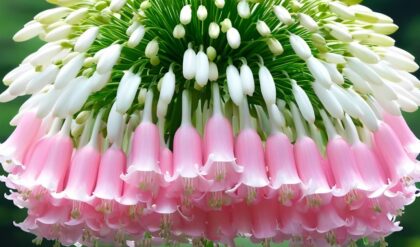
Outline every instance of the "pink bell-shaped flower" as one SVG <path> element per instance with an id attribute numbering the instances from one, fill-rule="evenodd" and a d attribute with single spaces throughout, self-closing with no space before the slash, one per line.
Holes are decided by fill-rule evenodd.
<path id="1" fill-rule="evenodd" d="M 37 178 L 36 183 L 51 192 L 61 192 L 63 188 L 66 175 L 69 167 L 71 163 L 71 159 L 73 154 L 73 144 L 71 139 L 68 135 L 70 128 L 70 121 L 66 120 L 63 126 L 61 131 L 52 137 L 51 144 L 51 148 L 45 161 L 44 167 L 41 172 Z"/>
<path id="2" fill-rule="evenodd" d="M 344 196 L 353 190 L 362 190 L 364 191 L 368 189 L 360 175 L 359 171 L 350 146 L 346 141 L 336 133 L 336 131 L 329 118 L 323 110 L 321 114 L 324 121 L 327 131 L 329 139 L 326 150 L 329 163 L 333 173 L 336 183 L 333 192 L 334 195 L 339 197 Z"/>
<path id="3" fill-rule="evenodd" d="M 99 211 L 108 212 L 112 209 L 112 204 L 114 204 L 117 199 L 121 197 L 123 189 L 123 182 L 120 178 L 120 175 L 125 171 L 126 161 L 126 156 L 122 150 L 116 145 L 112 145 L 102 156 L 99 168 L 96 186 L 92 194 L 93 194 L 96 199 L 100 201 L 95 203 L 97 205 L 96 207 Z"/>
<path id="4" fill-rule="evenodd" d="M 307 196 L 315 195 L 312 197 L 308 197 L 307 201 L 314 206 L 319 206 L 320 203 L 329 201 L 331 189 L 324 170 L 322 158 L 314 140 L 305 135 L 306 132 L 299 112 L 296 106 L 292 103 L 292 112 L 298 136 L 294 148 L 295 160 L 300 179 L 302 180 L 304 189 L 304 195 Z M 318 196 L 323 194 L 323 198 Z"/>
<path id="5" fill-rule="evenodd" d="M 420 152 L 420 141 L 414 134 L 410 129 L 406 122 L 402 116 L 396 116 L 385 113 L 383 113 L 383 119 L 386 124 L 392 129 L 411 158 L 415 160 L 418 155 Z"/>
<path id="6" fill-rule="evenodd" d="M 0 144 L 0 162 L 2 165 L 4 170 L 9 173 L 14 171 L 15 167 L 21 166 L 26 154 L 29 150 L 36 140 L 37 135 L 42 123 L 42 119 L 38 118 L 34 112 L 26 112 L 19 121 L 17 127 L 13 133 L 6 142 Z"/>
<path id="7" fill-rule="evenodd" d="M 213 83 L 212 87 L 213 99 L 213 115 L 207 122 L 204 133 L 203 146 L 204 157 L 207 161 L 202 169 L 202 174 L 208 179 L 214 181 L 211 187 L 211 191 L 220 191 L 228 189 L 234 186 L 238 182 L 240 175 L 243 171 L 243 167 L 237 166 L 234 151 L 234 140 L 232 127 L 227 119 L 223 116 L 221 111 L 219 89 L 217 83 Z"/>
<path id="8" fill-rule="evenodd" d="M 182 121 L 181 125 L 177 130 L 174 136 L 173 149 L 173 177 L 166 176 L 166 180 L 171 183 L 169 188 L 173 192 L 175 196 L 182 191 L 184 195 L 189 196 L 197 192 L 207 191 L 209 186 L 208 181 L 200 175 L 200 169 L 202 166 L 202 142 L 199 134 L 195 128 L 191 124 L 191 108 L 190 97 L 188 91 L 183 91 L 182 112 Z"/>
<path id="9" fill-rule="evenodd" d="M 235 148 L 235 154 L 237 158 L 237 162 L 244 169 L 238 184 L 227 192 L 236 199 L 246 199 L 249 203 L 260 200 L 263 195 L 262 188 L 267 187 L 269 183 L 265 161 L 263 144 L 259 135 L 251 126 L 247 101 L 248 100 L 244 99 L 240 109 L 241 117 L 241 130 L 236 139 Z"/>
<path id="10" fill-rule="evenodd" d="M 278 194 L 278 199 L 281 204 L 291 206 L 295 200 L 299 199 L 301 192 L 301 186 L 302 182 L 298 174 L 294 157 L 293 146 L 288 138 L 284 133 L 276 132 L 266 140 L 265 154 L 270 180 L 270 187 L 272 190 L 271 194 Z"/>
<path id="11" fill-rule="evenodd" d="M 161 183 L 161 172 L 159 167 L 160 141 L 159 130 L 157 126 L 151 122 L 152 120 L 152 111 L 153 95 L 152 91 L 148 91 L 142 123 L 138 126 L 134 134 L 132 142 L 129 160 L 127 168 L 127 174 L 120 176 L 123 180 L 144 192 L 149 192 L 153 194 L 157 193 L 158 188 Z"/>
<path id="12" fill-rule="evenodd" d="M 375 147 L 378 151 L 382 158 L 385 164 L 390 175 L 391 181 L 397 181 L 403 177 L 410 176 L 415 170 L 417 165 L 416 162 L 411 159 L 405 151 L 399 140 L 397 136 L 391 128 L 385 122 L 380 122 L 378 130 L 374 134 L 374 143 Z"/>

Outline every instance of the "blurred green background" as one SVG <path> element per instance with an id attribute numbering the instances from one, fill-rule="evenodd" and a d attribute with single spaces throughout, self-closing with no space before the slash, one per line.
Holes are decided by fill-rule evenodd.
<path id="1" fill-rule="evenodd" d="M 50 6 L 43 0 L 0 0 L 0 79 L 9 71 L 19 64 L 23 58 L 42 44 L 39 40 L 22 43 L 13 43 L 12 38 L 13 34 L 17 31 L 38 12 Z M 393 37 L 398 41 L 396 45 L 412 53 L 417 57 L 420 57 L 420 43 L 419 39 L 420 29 L 420 0 L 365 0 L 363 3 L 377 11 L 390 15 L 401 28 Z M 15 247 L 26 246 L 31 246 L 32 235 L 23 232 L 13 226 L 12 221 L 19 222 L 23 220 L 25 212 L 14 207 L 10 201 L 0 198 L 0 246 L 11 246 Z M 407 208 L 405 213 L 401 220 L 404 230 L 393 235 L 388 238 L 389 246 L 413 247 L 420 246 L 420 199 L 417 202 Z M 13 129 L 9 124 L 9 122 L 18 109 L 22 101 L 18 99 L 10 103 L 0 105 L 0 142 L 4 141 Z M 420 136 L 420 110 L 417 113 L 404 115 L 417 136 Z M 0 195 L 6 194 L 7 190 L 2 183 L 0 186 Z M 1 83 L 0 92 L 6 88 Z M 243 246 L 248 245 L 242 242 L 238 244 Z M 46 244 L 46 246 L 51 246 L 51 244 Z M 416 76 L 419 77 L 419 71 Z"/>

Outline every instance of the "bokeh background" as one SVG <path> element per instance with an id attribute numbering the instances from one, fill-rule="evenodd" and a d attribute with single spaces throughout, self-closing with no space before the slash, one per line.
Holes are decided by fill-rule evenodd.
<path id="1" fill-rule="evenodd" d="M 40 40 L 35 40 L 23 43 L 14 43 L 12 39 L 13 34 L 17 31 L 38 12 L 49 7 L 49 4 L 44 0 L 0 0 L 0 79 L 9 71 L 19 64 L 23 58 L 42 44 Z M 396 45 L 412 53 L 420 59 L 420 0 L 365 0 L 363 4 L 368 6 L 375 10 L 386 14 L 392 17 L 396 23 L 400 26 L 400 30 L 392 36 L 398 41 Z M 15 247 L 32 246 L 31 241 L 35 236 L 23 232 L 13 226 L 13 222 L 21 222 L 24 218 L 25 212 L 14 207 L 12 203 L 0 197 L 0 246 L 10 246 Z M 388 238 L 389 246 L 394 247 L 420 247 L 420 199 L 412 205 L 407 208 L 404 215 L 401 219 L 401 223 L 404 227 L 404 231 L 396 233 Z M 0 105 L 0 143 L 4 141 L 13 130 L 13 127 L 8 123 L 17 111 L 23 99 L 19 99 L 9 103 Z M 420 134 L 420 110 L 416 113 L 404 114 L 409 124 L 418 137 Z M 3 184 L 0 184 L 0 196 L 8 191 Z M 4 85 L 0 83 L 0 93 L 5 89 Z M 241 241 L 240 245 L 245 246 L 252 246 Z M 43 246 L 52 246 L 52 243 L 44 243 Z M 420 73 L 417 71 L 417 77 L 420 77 Z"/>

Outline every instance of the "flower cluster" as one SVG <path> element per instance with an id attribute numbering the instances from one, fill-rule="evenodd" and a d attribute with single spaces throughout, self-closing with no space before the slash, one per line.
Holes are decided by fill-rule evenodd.
<path id="1" fill-rule="evenodd" d="M 10 189 L 9 198 L 19 207 L 28 209 L 28 218 L 16 226 L 37 235 L 36 243 L 45 238 L 65 245 L 80 244 L 91 246 L 101 242 L 133 246 L 185 243 L 202 246 L 209 240 L 233 246 L 236 236 L 246 236 L 267 246 L 272 242 L 290 241 L 291 246 L 353 246 L 360 239 L 376 242 L 401 228 L 395 218 L 416 198 L 415 182 L 420 180 L 419 164 L 416 158 L 420 151 L 420 142 L 410 130 L 401 115 L 401 111 L 415 112 L 420 104 L 420 81 L 410 73 L 418 69 L 413 56 L 394 46 L 394 40 L 388 36 L 398 29 L 391 18 L 363 6 L 356 0 L 266 0 L 197 0 L 178 1 L 156 0 L 48 0 L 60 6 L 40 13 L 13 37 L 20 42 L 36 37 L 48 42 L 3 78 L 3 82 L 10 87 L 0 95 L 0 103 L 25 95 L 30 95 L 11 123 L 18 126 L 7 141 L 0 145 L 0 160 L 7 176 L 1 178 Z"/>

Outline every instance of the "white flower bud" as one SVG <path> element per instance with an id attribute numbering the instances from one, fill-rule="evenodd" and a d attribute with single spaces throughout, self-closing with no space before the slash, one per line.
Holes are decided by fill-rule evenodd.
<path id="1" fill-rule="evenodd" d="M 145 34 L 145 28 L 143 25 L 139 25 L 133 32 L 130 36 L 129 41 L 128 39 L 127 45 L 129 48 L 133 48 L 138 46 L 142 40 Z"/>
<path id="2" fill-rule="evenodd" d="M 344 117 L 344 112 L 341 105 L 337 100 L 330 90 L 325 88 L 324 86 L 317 82 L 315 82 L 312 84 L 315 93 L 325 108 L 332 116 L 336 118 L 341 119 Z"/>
<path id="3" fill-rule="evenodd" d="M 211 22 L 213 23 L 210 23 L 209 28 L 209 34 L 210 38 L 215 39 L 217 39 L 220 33 L 220 29 L 219 25 L 215 22 Z"/>
<path id="4" fill-rule="evenodd" d="M 346 62 L 346 61 L 343 55 L 332 53 L 325 53 L 321 54 L 321 56 L 326 62 L 336 64 L 345 64 Z"/>
<path id="5" fill-rule="evenodd" d="M 104 50 L 104 54 L 106 54 L 106 56 L 100 56 L 97 66 L 97 71 L 102 74 L 108 73 L 114 67 L 118 60 L 120 56 L 122 47 L 120 44 L 113 44 Z"/>
<path id="6" fill-rule="evenodd" d="M 66 7 L 56 7 L 58 8 L 54 8 L 43 11 L 38 14 L 34 17 L 34 19 L 41 23 L 50 24 L 58 21 L 65 16 L 70 12 L 70 9 Z"/>
<path id="7" fill-rule="evenodd" d="M 102 89 L 110 79 L 112 74 L 112 72 L 111 70 L 103 74 L 101 74 L 96 71 L 89 79 L 90 83 L 92 87 L 92 92 L 96 92 Z"/>
<path id="8" fill-rule="evenodd" d="M 278 56 L 282 54 L 283 54 L 284 50 L 282 45 L 281 44 L 277 39 L 273 38 L 269 38 L 266 42 L 270 50 L 273 54 L 274 56 Z"/>
<path id="9" fill-rule="evenodd" d="M 55 104 L 53 104 L 52 112 L 54 116 L 64 118 L 69 116 L 68 109 L 68 102 L 71 97 L 80 86 L 80 84 L 84 82 L 85 78 L 83 77 L 77 77 L 70 81 L 64 88 L 59 90 L 58 89 L 54 89 L 51 91 L 58 91 L 58 96 L 56 101 L 55 99 Z M 51 106 L 49 106 L 48 109 L 51 109 Z"/>
<path id="10" fill-rule="evenodd" d="M 317 81 L 327 88 L 331 87 L 332 81 L 328 71 L 320 61 L 314 57 L 310 57 L 306 62 L 308 68 L 311 73 L 315 79 Z"/>
<path id="11" fill-rule="evenodd" d="M 229 46 L 233 49 L 238 49 L 241 43 L 241 38 L 239 33 L 237 29 L 233 27 L 231 27 L 227 32 L 227 38 Z"/>
<path id="12" fill-rule="evenodd" d="M 294 21 L 293 21 L 292 17 L 287 9 L 280 5 L 276 5 L 278 6 L 274 6 L 273 9 L 276 16 L 282 23 L 286 25 L 290 25 L 293 24 Z"/>
<path id="13" fill-rule="evenodd" d="M 180 39 L 185 37 L 185 33 L 186 33 L 184 26 L 181 24 L 177 24 L 179 25 L 176 25 L 173 31 L 173 37 L 177 39 Z"/>
<path id="14" fill-rule="evenodd" d="M 27 63 L 23 63 L 16 68 L 11 71 L 4 76 L 3 81 L 6 86 L 10 85 L 13 81 L 17 79 L 23 73 L 29 70 L 32 70 L 33 68 L 34 67 Z"/>
<path id="15" fill-rule="evenodd" d="M 214 61 L 215 57 L 216 59 L 217 53 L 217 52 L 214 47 L 210 46 L 209 46 L 206 51 L 206 53 L 208 57 L 208 58 L 210 61 Z"/>
<path id="16" fill-rule="evenodd" d="M 200 50 L 196 56 L 196 69 L 197 67 L 195 78 L 196 81 L 199 86 L 202 87 L 206 85 L 208 81 L 209 75 L 209 60 L 206 54 L 206 52 L 205 54 L 201 48 Z"/>
<path id="17" fill-rule="evenodd" d="M 75 92 L 71 95 L 67 102 L 68 106 L 67 107 L 67 111 L 68 115 L 73 115 L 80 111 L 90 95 L 92 91 L 92 85 L 88 82 L 90 82 L 86 77 L 84 80 L 80 82 L 79 86 L 75 88 Z"/>
<path id="18" fill-rule="evenodd" d="M 55 80 L 59 71 L 59 69 L 57 65 L 51 64 L 46 69 L 31 80 L 26 88 L 26 92 L 32 94 L 38 92 L 47 85 L 50 84 L 54 83 Z"/>
<path id="19" fill-rule="evenodd" d="M 386 35 L 375 33 L 370 33 L 367 38 L 363 39 L 362 42 L 368 44 L 373 45 L 386 47 L 390 47 L 395 45 L 395 40 L 392 38 Z"/>
<path id="20" fill-rule="evenodd" d="M 87 8 L 81 8 L 72 12 L 66 17 L 65 22 L 71 25 L 73 25 L 77 24 L 82 20 L 85 18 L 89 11 L 89 9 Z"/>
<path id="21" fill-rule="evenodd" d="M 343 84 L 344 84 L 344 79 L 343 75 L 339 72 L 336 65 L 334 64 L 329 63 L 325 62 L 322 62 L 324 66 L 328 71 L 333 82 L 334 82 L 340 85 Z"/>
<path id="22" fill-rule="evenodd" d="M 152 39 L 147 45 L 145 49 L 145 55 L 147 58 L 151 58 L 157 56 L 157 55 L 159 51 L 159 44 L 157 40 L 156 39 Z"/>
<path id="23" fill-rule="evenodd" d="M 348 58 L 347 59 L 349 68 L 350 68 L 357 73 L 363 78 L 370 82 L 371 83 L 380 85 L 383 84 L 383 81 L 379 75 L 373 70 L 357 58 L 354 58 L 350 57 Z"/>
<path id="24" fill-rule="evenodd" d="M 200 5 L 198 8 L 197 12 L 197 16 L 200 21 L 204 21 L 207 17 L 208 13 L 206 7 L 204 5 Z"/>
<path id="25" fill-rule="evenodd" d="M 147 93 L 147 89 L 145 88 L 141 88 L 139 91 L 139 93 L 137 99 L 137 100 L 140 105 L 144 105 L 145 101 L 146 101 Z"/>
<path id="26" fill-rule="evenodd" d="M 357 73 L 350 68 L 347 67 L 343 69 L 343 73 L 345 77 L 351 81 L 355 89 L 360 92 L 364 94 L 373 92 L 372 91 L 372 89 L 365 79 L 364 79 Z"/>
<path id="27" fill-rule="evenodd" d="M 234 103 L 238 106 L 242 103 L 244 95 L 243 94 L 243 90 L 241 84 L 241 78 L 239 72 L 235 66 L 233 65 L 228 65 L 226 72 L 226 74 L 228 89 L 230 97 Z"/>
<path id="28" fill-rule="evenodd" d="M 380 34 L 386 35 L 390 35 L 396 32 L 399 28 L 396 24 L 392 23 L 374 23 L 376 24 L 371 24 L 373 25 L 368 28 L 370 28 L 374 31 Z"/>
<path id="29" fill-rule="evenodd" d="M 393 82 L 400 82 L 402 79 L 395 70 L 396 69 L 391 68 L 387 62 L 385 61 L 380 61 L 379 63 L 375 64 L 371 64 L 370 67 L 381 77 Z"/>
<path id="30" fill-rule="evenodd" d="M 348 44 L 348 52 L 350 53 L 361 60 L 366 63 L 373 64 L 374 64 L 378 63 L 380 59 L 378 55 L 373 51 L 367 47 L 356 42 L 352 42 Z"/>
<path id="31" fill-rule="evenodd" d="M 286 123 L 285 118 L 282 112 L 281 112 L 276 104 L 272 104 L 269 108 L 269 114 L 272 121 L 275 126 L 280 129 L 281 128 L 285 127 Z"/>
<path id="32" fill-rule="evenodd" d="M 158 100 L 157 109 L 156 108 L 156 113 L 159 119 L 160 118 L 164 118 L 166 116 L 168 108 L 168 104 L 165 103 L 160 100 Z"/>
<path id="33" fill-rule="evenodd" d="M 310 32 L 314 32 L 318 31 L 319 28 L 317 23 L 313 18 L 308 15 L 301 13 L 299 15 L 300 25 L 301 25 Z"/>
<path id="34" fill-rule="evenodd" d="M 276 103 L 276 88 L 274 80 L 269 70 L 264 65 L 260 65 L 259 74 L 259 78 L 261 90 L 262 95 L 267 105 L 271 105 Z"/>
<path id="35" fill-rule="evenodd" d="M 119 141 L 124 130 L 124 116 L 116 111 L 116 103 L 114 103 L 112 107 L 108 117 L 107 128 L 107 136 L 108 140 L 112 143 L 118 142 Z"/>
<path id="36" fill-rule="evenodd" d="M 216 7 L 220 9 L 224 7 L 225 3 L 225 0 L 215 0 L 215 3 Z"/>
<path id="37" fill-rule="evenodd" d="M 65 87 L 71 81 L 77 76 L 81 69 L 83 65 L 85 57 L 85 53 L 81 53 L 72 59 L 61 68 L 60 71 L 57 76 L 55 82 L 55 88 L 57 89 L 61 89 Z"/>
<path id="38" fill-rule="evenodd" d="M 401 70 L 412 73 L 418 70 L 419 69 L 419 65 L 414 61 L 407 57 L 399 54 L 395 52 L 388 52 L 383 55 L 383 59 L 389 63 L 390 64 L 395 68 Z"/>
<path id="39" fill-rule="evenodd" d="M 124 114 L 128 111 L 134 101 L 136 95 L 141 82 L 141 78 L 140 76 L 136 74 L 137 75 L 130 76 L 126 83 L 120 83 L 119 87 L 122 87 L 117 94 L 116 99 L 116 109 L 118 113 Z"/>
<path id="40" fill-rule="evenodd" d="M 335 2 L 330 2 L 329 5 L 330 10 L 337 15 L 340 19 L 345 20 L 352 20 L 355 18 L 355 14 L 353 10 L 352 9 L 337 1 L 333 1 Z"/>
<path id="41" fill-rule="evenodd" d="M 135 21 L 127 28 L 126 32 L 127 36 L 131 36 L 134 31 L 140 26 L 140 23 L 136 21 Z"/>
<path id="42" fill-rule="evenodd" d="M 361 120 L 366 126 L 368 128 L 372 131 L 374 131 L 378 129 L 378 120 L 375 114 L 372 109 L 360 95 L 355 92 L 351 89 L 349 89 L 348 92 L 351 97 L 354 104 L 358 106 L 363 113 L 360 117 Z"/>
<path id="43" fill-rule="evenodd" d="M 73 26 L 66 24 L 63 25 L 59 26 L 49 32 L 45 37 L 45 41 L 50 42 L 56 41 L 58 40 L 67 38 L 71 32 Z"/>
<path id="44" fill-rule="evenodd" d="M 351 34 L 348 30 L 346 26 L 342 25 L 337 24 L 339 23 L 334 24 L 328 23 L 330 24 L 326 24 L 323 26 L 330 29 L 330 34 L 335 38 L 341 41 L 346 42 L 351 42 L 353 39 Z"/>
<path id="45" fill-rule="evenodd" d="M 31 57 L 28 61 L 34 66 L 40 66 L 50 64 L 54 57 L 58 54 L 63 50 L 61 46 L 56 44 L 46 47 L 44 46 L 35 53 L 31 55 Z"/>
<path id="46" fill-rule="evenodd" d="M 192 16 L 192 12 L 191 5 L 186 5 L 181 9 L 180 16 L 180 23 L 184 25 L 190 24 Z"/>
<path id="47" fill-rule="evenodd" d="M 34 22 L 24 27 L 20 30 L 13 36 L 13 40 L 17 42 L 23 42 L 31 39 L 39 35 L 43 32 L 43 25 L 38 22 Z"/>
<path id="48" fill-rule="evenodd" d="M 15 96 L 19 96 L 24 95 L 25 90 L 28 84 L 32 78 L 38 76 L 36 75 L 40 74 L 33 69 L 32 69 L 22 73 L 15 81 L 13 81 L 8 90 L 9 90 L 10 95 Z"/>
<path id="49" fill-rule="evenodd" d="M 267 24 L 264 21 L 258 20 L 256 26 L 256 28 L 260 35 L 264 37 L 267 37 L 271 35 L 271 31 Z"/>
<path id="50" fill-rule="evenodd" d="M 300 111 L 305 119 L 307 121 L 311 123 L 315 122 L 315 115 L 313 107 L 309 98 L 304 90 L 299 86 L 295 80 L 291 80 L 293 94 L 298 107 L 299 107 Z"/>
<path id="51" fill-rule="evenodd" d="M 2 103 L 6 103 L 11 101 L 17 98 L 19 96 L 15 96 L 10 94 L 10 90 L 8 89 L 6 90 L 0 94 L 0 102 Z"/>
<path id="52" fill-rule="evenodd" d="M 252 71 L 245 61 L 244 62 L 240 69 L 240 73 L 242 85 L 242 87 L 244 94 L 251 96 L 252 96 L 255 90 L 255 83 Z"/>
<path id="53" fill-rule="evenodd" d="M 227 18 L 225 19 L 220 23 L 222 32 L 226 33 L 231 27 L 232 29 L 232 23 L 231 23 L 230 19 Z"/>
<path id="54" fill-rule="evenodd" d="M 119 12 L 122 8 L 126 4 L 127 0 L 111 0 L 110 6 L 110 10 L 114 12 Z"/>
<path id="55" fill-rule="evenodd" d="M 162 83 L 160 91 L 159 101 L 161 101 L 165 103 L 165 104 L 169 104 L 171 101 L 173 97 L 175 90 L 176 83 L 175 79 L 175 75 L 173 72 L 172 67 L 170 67 L 169 71 L 165 74 L 162 80 Z"/>
<path id="56" fill-rule="evenodd" d="M 209 80 L 212 82 L 217 81 L 219 76 L 218 68 L 217 66 L 214 62 L 210 62 L 209 67 Z"/>
<path id="57" fill-rule="evenodd" d="M 183 59 L 183 75 L 185 79 L 190 80 L 194 78 L 196 74 L 196 54 L 192 48 L 191 44 L 189 44 L 189 48 L 185 51 Z"/>
<path id="58" fill-rule="evenodd" d="M 344 111 L 354 118 L 361 118 L 359 117 L 363 115 L 363 113 L 359 107 L 352 101 L 352 98 L 346 89 L 344 89 L 339 86 L 333 84 L 330 90 L 337 100 L 341 105 Z"/>
<path id="59" fill-rule="evenodd" d="M 77 40 L 74 47 L 74 51 L 79 52 L 86 52 L 91 46 L 95 40 L 98 34 L 99 30 L 99 28 L 97 27 L 92 27 L 85 31 Z"/>
<path id="60" fill-rule="evenodd" d="M 244 19 L 245 19 L 249 18 L 251 14 L 250 9 L 250 8 L 249 4 L 247 0 L 240 0 L 237 6 L 237 10 L 240 17 Z"/>
<path id="61" fill-rule="evenodd" d="M 293 34 L 291 34 L 290 37 L 290 43 L 295 53 L 302 59 L 306 61 L 307 60 L 311 57 L 312 57 L 312 53 L 310 48 L 304 39 L 297 35 Z"/>
<path id="62" fill-rule="evenodd" d="M 151 7 L 152 5 L 149 0 L 145 0 L 147 1 L 143 1 L 140 5 L 140 9 L 145 10 Z"/>

